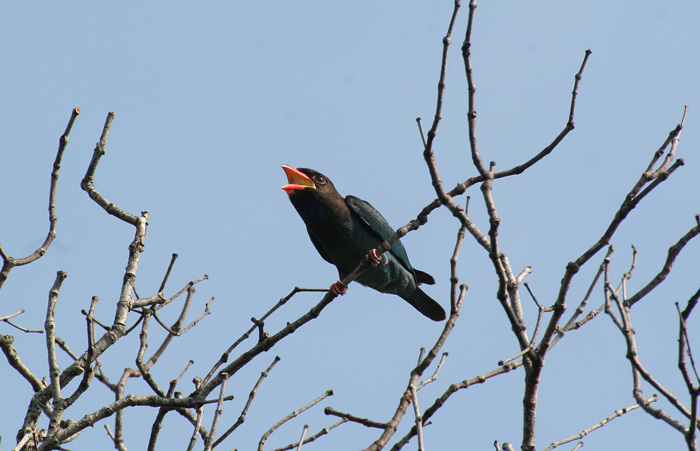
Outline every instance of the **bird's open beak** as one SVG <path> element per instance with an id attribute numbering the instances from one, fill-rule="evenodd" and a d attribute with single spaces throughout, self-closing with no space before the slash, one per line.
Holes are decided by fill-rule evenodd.
<path id="1" fill-rule="evenodd" d="M 303 173 L 297 169 L 291 166 L 285 165 L 281 165 L 287 176 L 288 180 L 288 184 L 281 188 L 288 194 L 296 190 L 300 190 L 308 188 L 316 188 L 314 182 L 307 176 Z"/>

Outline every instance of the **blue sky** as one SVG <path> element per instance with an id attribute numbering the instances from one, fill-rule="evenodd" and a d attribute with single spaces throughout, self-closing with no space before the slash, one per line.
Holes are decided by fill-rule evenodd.
<path id="1" fill-rule="evenodd" d="M 211 279 L 197 286 L 195 317 L 213 295 L 212 315 L 174 344 L 153 371 L 163 387 L 194 357 L 196 363 L 178 387 L 189 394 L 192 376 L 205 374 L 223 351 L 293 286 L 328 287 L 338 276 L 317 254 L 283 190 L 282 164 L 315 168 L 331 178 L 340 192 L 368 200 L 396 227 L 404 225 L 434 199 L 414 118 L 432 121 L 442 44 L 453 2 L 400 2 L 271 2 L 139 3 L 6 4 L 0 22 L 0 189 L 0 243 L 15 258 L 31 253 L 46 237 L 49 176 L 58 140 L 74 107 L 81 107 L 61 169 L 57 201 L 58 237 L 46 256 L 32 265 L 14 269 L 0 293 L 0 316 L 27 309 L 16 321 L 29 328 L 42 328 L 48 292 L 59 269 L 68 272 L 58 303 L 58 334 L 77 352 L 85 348 L 83 309 L 98 295 L 97 317 L 110 324 L 134 230 L 100 210 L 79 187 L 108 112 L 116 112 L 106 153 L 96 173 L 96 188 L 108 199 L 129 212 L 151 211 L 148 233 L 136 285 L 142 297 L 156 292 L 173 251 L 179 254 L 166 294 L 207 273 Z M 619 276 L 629 267 L 631 243 L 640 253 L 628 291 L 639 289 L 659 270 L 668 247 L 692 227 L 699 208 L 700 57 L 697 2 L 480 2 L 478 6 L 473 37 L 473 61 L 477 90 L 478 136 L 482 157 L 504 169 L 524 161 L 548 144 L 566 124 L 573 78 L 587 48 L 592 50 L 577 101 L 576 127 L 553 154 L 521 176 L 497 182 L 493 190 L 502 222 L 499 239 L 514 268 L 534 267 L 528 280 L 542 304 L 552 304 L 567 262 L 577 257 L 603 233 L 612 215 L 689 104 L 690 108 L 677 153 L 687 163 L 633 211 L 614 238 L 613 274 Z M 387 422 L 402 393 L 421 346 L 431 346 L 441 329 L 400 300 L 355 284 L 317 319 L 247 366 L 228 385 L 236 399 L 227 405 L 220 429 L 235 421 L 256 379 L 277 354 L 282 359 L 263 384 L 244 424 L 221 449 L 252 449 L 268 427 L 330 388 L 335 395 L 273 434 L 265 449 L 274 449 L 297 440 L 305 423 L 313 433 L 335 422 L 321 413 L 324 406 Z M 548 356 L 539 399 L 538 448 L 587 428 L 622 407 L 634 404 L 623 339 L 607 317 L 569 334 Z M 498 361 L 516 353 L 518 347 L 495 297 L 495 279 L 484 251 L 468 239 L 462 251 L 459 276 L 470 288 L 458 325 L 443 349 L 451 353 L 437 381 L 419 393 L 425 408 L 451 384 L 493 370 Z M 494 440 L 520 443 L 522 374 L 519 370 L 454 395 L 426 430 L 426 449 L 490 448 Z M 677 320 L 674 302 L 684 303 L 698 287 L 698 241 L 689 244 L 662 288 L 639 305 L 634 318 L 643 362 L 686 402 L 676 363 Z M 459 15 L 450 55 L 445 106 L 435 145 L 437 162 L 447 188 L 474 175 L 466 137 L 466 85 L 459 50 L 468 18 L 466 2 Z M 425 290 L 447 308 L 449 291 L 449 261 L 458 226 L 447 211 L 435 211 L 426 226 L 403 239 L 413 265 L 434 275 L 438 284 Z M 583 439 L 593 449 L 684 447 L 681 435 L 637 410 Z M 6 447 L 13 443 L 31 394 L 29 386 L 6 365 L 0 365 L 0 379 L 4 381 L 0 434 Z M 308 449 L 362 449 L 377 437 L 376 431 L 348 423 Z M 20 356 L 38 375 L 46 375 L 45 338 L 0 325 L 0 333 L 13 334 Z M 125 366 L 134 367 L 138 336 L 128 336 L 101 361 L 113 382 Z M 143 449 L 155 413 L 137 408 L 128 411 L 127 447 Z M 309 309 L 320 296 L 300 294 L 267 323 L 273 332 Z M 167 416 L 159 449 L 181 448 L 191 428 L 177 415 Z M 94 394 L 66 414 L 77 417 L 110 401 L 110 393 L 95 382 Z M 69 446 L 72 450 L 104 447 L 108 441 L 101 423 Z M 575 278 L 570 306 L 584 294 L 602 253 Z M 480 228 L 489 224 L 475 186 L 470 211 Z M 537 310 L 526 300 L 524 313 L 533 325 Z M 127 386 L 136 394 L 149 393 L 137 380 Z M 700 322 L 691 318 L 691 340 L 700 334 Z M 152 351 L 163 334 L 152 327 Z M 397 438 L 413 423 L 407 415 Z M 599 305 L 604 297 L 599 289 L 591 304 Z"/>

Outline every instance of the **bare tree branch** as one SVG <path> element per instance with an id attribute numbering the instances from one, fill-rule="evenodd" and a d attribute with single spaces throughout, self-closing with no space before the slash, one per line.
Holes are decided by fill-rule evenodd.
<path id="1" fill-rule="evenodd" d="M 0 317 L 0 322 L 4 322 L 17 329 L 27 333 L 43 333 L 43 330 L 39 329 L 30 329 L 19 326 L 10 321 L 11 318 L 15 317 L 24 313 L 26 309 L 22 309 L 12 314 Z"/>
<path id="2" fill-rule="evenodd" d="M 333 395 L 333 390 L 328 390 L 306 405 L 294 411 L 290 414 L 281 420 L 268 430 L 264 433 L 259 442 L 257 450 L 262 451 L 265 442 L 273 432 L 283 424 L 296 416 L 312 407 L 327 397 Z"/>
<path id="3" fill-rule="evenodd" d="M 409 404 L 411 402 L 410 389 L 411 384 L 416 384 L 424 372 L 430 365 L 439 352 L 442 346 L 452 330 L 460 311 L 467 289 L 466 285 L 462 285 L 460 294 L 447 320 L 443 330 L 436 342 L 426 356 L 411 372 L 407 387 L 400 399 L 399 404 L 392 418 L 389 422 L 379 438 L 364 450 L 367 451 L 377 451 L 383 448 L 389 441 L 396 431 L 400 422 L 405 414 Z M 423 425 L 427 419 L 425 415 L 423 417 Z"/>
<path id="4" fill-rule="evenodd" d="M 207 451 L 212 451 L 213 440 L 215 437 L 218 424 L 220 416 L 223 411 L 223 405 L 224 397 L 228 380 L 228 374 L 224 373 L 223 375 L 223 380 L 221 384 L 220 393 L 217 406 L 210 431 L 209 439 L 207 441 L 204 450 Z"/>
<path id="5" fill-rule="evenodd" d="M 679 315 L 680 323 L 678 361 L 678 366 L 684 379 L 690 398 L 691 405 L 689 423 L 688 429 L 685 435 L 685 439 L 690 451 L 697 451 L 697 429 L 700 425 L 698 423 L 698 399 L 700 396 L 700 378 L 692 352 L 686 324 L 687 320 L 692 312 L 700 296 L 700 290 L 698 290 L 689 300 L 685 309 L 681 312 L 678 302 L 676 305 Z M 690 376 L 685 359 L 686 352 L 690 360 L 697 385 Z"/>
<path id="6" fill-rule="evenodd" d="M 660 272 L 645 286 L 632 296 L 625 300 L 625 304 L 632 306 L 635 304 L 650 292 L 666 279 L 671 270 L 676 258 L 688 242 L 700 234 L 700 226 L 695 226 L 688 231 L 685 235 L 678 240 L 678 242 L 669 248 L 667 258 Z"/>
<path id="7" fill-rule="evenodd" d="M 415 384 L 410 384 L 409 389 L 411 396 L 411 400 L 414 407 L 415 421 L 415 427 L 417 432 L 418 442 L 418 451 L 424 451 L 423 424 L 423 419 L 421 415 L 417 397 L 417 392 Z"/>
<path id="8" fill-rule="evenodd" d="M 58 271 L 55 282 L 49 293 L 49 299 L 45 323 L 47 350 L 48 348 L 49 372 L 51 385 L 49 386 L 53 400 L 53 411 L 51 415 L 47 439 L 51 440 L 56 433 L 58 432 L 64 409 L 64 400 L 61 393 L 60 376 L 60 370 L 57 359 L 55 344 L 55 311 L 60 288 L 67 275 L 64 271 Z"/>
<path id="9" fill-rule="evenodd" d="M 451 384 L 445 392 L 438 398 L 434 402 L 429 408 L 424 411 L 423 416 L 424 425 L 432 416 L 436 411 L 440 409 L 451 396 L 458 391 L 478 384 L 482 384 L 493 377 L 509 372 L 523 365 L 522 361 L 512 363 L 506 364 L 490 372 L 480 375 L 468 380 L 464 380 L 458 383 Z M 397 451 L 403 447 L 409 440 L 418 433 L 414 425 L 411 430 L 392 447 L 390 451 Z"/>
<path id="10" fill-rule="evenodd" d="M 593 314 L 591 318 L 586 317 L 586 319 L 578 323 L 576 322 L 578 318 L 584 311 L 592 294 L 594 289 L 604 270 L 605 264 L 614 250 L 614 246 L 609 246 L 605 257 L 591 283 L 584 297 L 570 318 L 566 323 L 564 327 L 560 328 L 556 333 L 557 335 L 552 340 L 551 346 L 554 346 L 562 338 L 564 334 L 570 330 L 580 327 L 583 323 L 588 321 L 598 314 Z"/>
<path id="11" fill-rule="evenodd" d="M 184 407 L 192 408 L 200 403 L 217 403 L 219 399 L 207 400 L 201 400 L 193 398 L 165 398 L 154 395 L 146 396 L 129 395 L 113 402 L 90 414 L 86 415 L 78 421 L 73 422 L 69 425 L 56 433 L 55 437 L 46 439 L 38 449 L 42 451 L 53 449 L 68 438 L 86 428 L 93 425 L 99 421 L 110 416 L 119 410 L 134 406 L 165 407 L 172 409 Z"/>
<path id="12" fill-rule="evenodd" d="M 94 172 L 101 156 L 104 154 L 107 136 L 114 116 L 111 112 L 108 116 L 100 141 L 93 154 L 93 158 L 83 181 L 83 188 L 89 193 L 91 198 L 109 212 L 134 225 L 136 229 L 135 238 L 129 248 L 129 255 L 113 326 L 89 349 L 78 359 L 61 373 L 59 382 L 36 392 L 30 404 L 22 427 L 17 436 L 18 440 L 28 432 L 35 429 L 39 415 L 51 397 L 57 402 L 55 389 L 66 385 L 75 377 L 83 373 L 92 361 L 97 358 L 108 348 L 124 335 L 126 318 L 132 304 L 131 292 L 132 292 L 140 255 L 143 249 L 148 218 L 148 212 L 143 212 L 139 217 L 122 212 L 115 206 L 106 201 L 93 187 Z M 42 446 L 56 446 L 80 431 L 75 430 L 76 424 L 88 426 L 85 422 L 76 422 L 67 427 L 55 432 Z M 66 430 L 74 430 L 69 434 L 65 434 Z"/>
<path id="13" fill-rule="evenodd" d="M 415 416 L 414 425 L 391 449 L 397 451 L 417 435 L 419 451 L 424 449 L 424 427 L 454 393 L 523 366 L 524 374 L 522 451 L 534 451 L 540 377 L 546 354 L 569 331 L 588 323 L 604 309 L 625 340 L 633 378 L 633 395 L 638 404 L 621 410 L 575 436 L 550 444 L 550 449 L 579 439 L 629 411 L 639 407 L 684 434 L 689 449 L 696 450 L 700 380 L 691 349 L 686 321 L 700 297 L 700 289 L 689 301 L 684 311 L 680 312 L 678 366 L 691 399 L 688 407 L 641 364 L 632 326 L 631 308 L 664 281 L 681 251 L 690 240 L 700 234 L 700 216 L 695 217 L 697 225 L 670 248 L 663 268 L 648 284 L 631 297 L 627 297 L 627 284 L 637 263 L 634 246 L 631 266 L 615 289 L 609 278 L 612 245 L 574 313 L 562 327 L 574 275 L 606 245 L 639 202 L 684 164 L 675 157 L 688 106 L 679 125 L 670 132 L 595 243 L 567 265 L 555 298 L 541 305 L 526 282 L 525 286 L 539 311 L 530 335 L 523 311 L 520 285 L 533 270 L 529 265 L 516 274 L 505 251 L 499 212 L 492 184 L 501 178 L 521 174 L 550 154 L 574 128 L 574 117 L 582 75 L 592 51 L 586 50 L 574 82 L 566 125 L 550 143 L 518 165 L 496 172 L 496 162 L 485 159 L 477 141 L 476 83 L 472 59 L 472 38 L 475 22 L 476 1 L 470 0 L 465 37 L 461 48 L 468 91 L 467 119 L 470 159 L 477 173 L 448 192 L 439 174 L 436 158 L 436 138 L 445 99 L 449 49 L 461 2 L 456 0 L 444 39 L 433 123 L 425 135 L 421 119 L 417 119 L 426 164 L 437 198 L 375 250 L 379 257 L 402 237 L 427 223 L 429 214 L 443 205 L 461 223 L 450 262 L 450 316 L 429 352 L 423 348 L 389 421 L 379 422 L 326 408 L 324 414 L 341 417 L 339 421 L 306 439 L 307 426 L 298 442 L 281 449 L 299 449 L 343 423 L 352 422 L 380 430 L 377 439 L 364 450 L 380 451 L 392 440 L 412 403 Z M 193 362 L 164 390 L 151 372 L 171 342 L 209 314 L 212 299 L 205 304 L 204 313 L 184 328 L 185 321 L 195 294 L 195 284 L 207 277 L 192 281 L 169 299 L 163 294 L 178 254 L 172 256 L 157 293 L 140 297 L 136 290 L 136 277 L 148 224 L 148 210 L 138 215 L 122 210 L 104 197 L 94 188 L 96 168 L 104 154 L 114 114 L 109 113 L 81 185 L 92 200 L 110 215 L 135 227 L 135 236 L 129 247 L 129 255 L 112 324 L 94 318 L 98 299 L 95 295 L 86 314 L 87 342 L 83 355 L 75 354 L 56 334 L 55 311 L 59 289 L 66 273 L 59 272 L 51 290 L 45 324 L 50 384 L 40 380 L 20 361 L 11 336 L 0 336 L 0 346 L 8 361 L 32 387 L 35 392 L 17 436 L 18 448 L 58 449 L 97 422 L 114 416 L 114 434 L 106 428 L 115 448 L 126 451 L 123 420 L 126 407 L 147 406 L 158 410 L 151 428 L 148 450 L 154 449 L 166 415 L 175 410 L 194 426 L 188 449 L 194 449 L 199 435 L 206 449 L 214 449 L 246 420 L 246 416 L 262 382 L 279 360 L 277 356 L 257 380 L 237 421 L 220 437 L 216 438 L 224 402 L 227 385 L 234 375 L 259 356 L 315 318 L 337 297 L 327 289 L 296 288 L 261 317 L 251 319 L 253 325 L 223 353 L 203 379 L 196 374 L 193 393 L 185 397 L 174 389 Z M 451 385 L 421 413 L 417 392 L 438 377 L 448 353 L 441 351 L 459 316 L 468 286 L 460 285 L 457 268 L 460 250 L 467 232 L 485 252 L 497 277 L 496 294 L 521 352 L 499 363 L 499 369 Z M 73 123 L 80 110 L 75 109 L 61 141 L 52 174 L 49 201 L 49 234 L 41 247 L 26 259 L 14 259 L 0 246 L 3 263 L 0 273 L 0 288 L 12 267 L 28 263 L 42 257 L 56 235 L 55 194 L 61 158 Z M 115 343 L 140 325 L 139 347 L 135 359 L 137 370 L 125 367 L 118 383 L 110 383 L 98 359 Z M 322 299 L 304 314 L 272 334 L 267 319 L 296 294 L 303 291 L 324 292 Z M 76 421 L 64 417 L 68 409 L 86 392 L 95 376 L 114 393 L 114 401 Z M 463 209 L 453 199 L 479 183 L 489 228 L 477 226 L 469 210 L 470 195 Z M 687 425 L 674 418 L 672 414 L 651 405 L 658 397 L 644 398 L 641 383 L 648 383 L 687 419 Z M 168 333 L 155 353 L 147 359 L 148 330 L 152 317 Z M 331 390 L 273 425 L 261 438 L 257 449 L 262 450 L 267 438 L 283 424 L 332 394 Z M 178 319 L 169 327 L 159 311 L 177 299 L 187 291 Z M 150 396 L 127 394 L 126 385 L 132 377 L 142 377 L 154 394 Z M 602 276 L 604 303 L 581 318 Z M 203 425 L 204 404 L 217 402 L 209 432 Z M 72 358 L 72 363 L 61 372 L 56 353 L 56 344 Z M 364 260 L 341 283 L 348 285 L 370 266 Z M 82 379 L 72 395 L 66 398 L 65 386 L 82 373 Z M 442 356 L 432 376 L 419 382 L 441 352 Z M 49 418 L 49 430 L 39 430 L 39 420 L 43 415 Z M 252 336 L 249 348 L 232 353 L 241 343 Z M 545 312 L 550 312 L 541 339 L 537 342 Z M 105 329 L 101 336 L 95 336 L 95 324 Z M 20 312 L 0 319 L 26 332 L 8 320 Z M 206 399 L 219 387 L 218 399 Z M 512 444 L 506 441 L 501 449 L 512 450 Z"/>
<path id="14" fill-rule="evenodd" d="M 200 429 L 201 424 L 203 416 L 203 406 L 199 406 L 195 409 L 197 410 L 197 415 L 196 422 L 194 426 L 194 431 L 191 438 L 188 446 L 187 451 L 193 450 L 196 443 L 197 436 Z"/>
<path id="15" fill-rule="evenodd" d="M 360 424 L 367 427 L 381 429 L 385 429 L 388 427 L 388 423 L 384 423 L 378 422 L 365 418 L 361 418 L 348 413 L 340 412 L 330 407 L 326 407 L 323 412 L 327 415 L 331 415 L 339 417 L 344 420 Z"/>
<path id="16" fill-rule="evenodd" d="M 203 380 L 201 384 L 207 384 L 220 366 L 227 362 L 230 354 L 238 345 L 250 337 L 251 333 L 258 327 L 254 325 L 228 348 L 219 361 L 214 366 Z M 282 298 L 266 313 L 260 318 L 260 322 L 266 319 L 293 297 L 296 294 L 300 292 L 323 292 L 328 294 L 329 290 L 325 289 L 303 288 L 295 287 L 288 295 Z"/>
<path id="17" fill-rule="evenodd" d="M 34 262 L 43 256 L 46 252 L 56 236 L 56 231 L 57 217 L 55 211 L 55 207 L 56 191 L 60 168 L 63 154 L 67 146 L 69 139 L 69 135 L 76 118 L 80 113 L 80 109 L 76 107 L 72 111 L 71 116 L 64 132 L 59 141 L 59 146 L 53 166 L 49 191 L 49 203 L 48 207 L 49 215 L 49 230 L 46 238 L 43 244 L 29 256 L 22 258 L 15 258 L 8 255 L 0 244 L 0 256 L 3 260 L 2 270 L 0 268 L 0 287 L 1 289 L 10 272 L 13 267 L 25 265 Z"/>
<path id="18" fill-rule="evenodd" d="M 434 373 L 432 376 L 422 382 L 417 386 L 417 390 L 421 389 L 428 384 L 433 382 L 436 380 L 439 373 L 448 355 L 448 353 L 444 351 Z"/>
<path id="19" fill-rule="evenodd" d="M 303 444 L 304 444 L 304 440 L 309 427 L 308 425 L 304 425 L 303 430 L 298 446 L 297 451 L 300 451 Z"/>
<path id="20" fill-rule="evenodd" d="M 635 335 L 631 322 L 630 311 L 631 307 L 623 302 L 613 288 L 610 282 L 606 264 L 605 278 L 606 312 L 623 335 L 626 341 L 627 349 L 626 355 L 632 366 L 633 372 L 633 394 L 639 405 L 648 413 L 657 418 L 662 420 L 683 434 L 687 433 L 686 427 L 661 409 L 657 409 L 649 405 L 649 400 L 642 395 L 641 377 L 657 390 L 675 407 L 685 416 L 689 418 L 691 414 L 678 398 L 653 377 L 650 372 L 645 369 L 639 359 Z M 612 308 L 612 300 L 616 303 L 620 315 L 618 319 Z"/>
<path id="21" fill-rule="evenodd" d="M 277 449 L 273 451 L 285 451 L 290 450 L 294 448 L 301 447 L 301 445 L 306 444 L 312 442 L 321 437 L 329 433 L 333 429 L 338 426 L 350 420 L 344 418 L 339 421 L 328 427 L 324 428 L 319 432 L 308 438 L 296 443 L 290 444 L 284 447 Z"/>
<path id="22" fill-rule="evenodd" d="M 557 447 L 575 440 L 579 440 L 593 431 L 602 427 L 611 421 L 631 411 L 640 407 L 639 403 L 635 405 L 616 410 L 613 414 L 607 417 L 601 421 L 577 434 L 568 438 L 550 444 L 544 451 L 550 451 Z M 654 396 L 647 402 L 651 403 L 657 401 L 658 397 Z"/>
<path id="23" fill-rule="evenodd" d="M 157 439 L 160 431 L 163 426 L 162 425 L 164 419 L 169 410 L 164 408 L 160 408 L 153 423 L 151 427 L 151 433 L 149 439 L 147 450 L 150 451 L 154 451 L 156 446 Z M 172 397 L 172 394 L 169 390 L 168 397 Z"/>
<path id="24" fill-rule="evenodd" d="M 13 345 L 14 341 L 14 337 L 11 335 L 0 335 L 0 346 L 8 362 L 32 387 L 35 392 L 45 388 L 45 384 L 43 384 L 39 378 L 35 376 L 29 368 L 23 363 L 18 354 L 16 349 Z"/>
<path id="25" fill-rule="evenodd" d="M 213 444 L 214 448 L 220 444 L 224 440 L 245 421 L 247 412 L 255 397 L 259 388 L 263 381 L 269 374 L 273 367 L 280 361 L 280 357 L 276 356 L 272 363 L 268 367 L 265 371 L 262 372 L 257 382 L 249 394 L 248 399 L 237 421 L 218 439 Z"/>
<path id="26" fill-rule="evenodd" d="M 92 158 L 85 175 L 81 183 L 81 188 L 88 193 L 91 199 L 104 209 L 107 213 L 116 217 L 123 221 L 131 224 L 137 227 L 138 221 L 138 217 L 119 208 L 114 204 L 110 202 L 97 191 L 94 186 L 94 175 L 101 157 L 105 155 L 106 151 L 105 147 L 114 117 L 114 112 L 109 112 L 107 117 L 102 134 L 94 150 Z"/>

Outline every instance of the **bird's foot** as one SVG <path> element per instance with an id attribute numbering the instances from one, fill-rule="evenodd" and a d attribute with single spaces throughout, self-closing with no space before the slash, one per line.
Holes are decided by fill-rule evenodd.
<path id="1" fill-rule="evenodd" d="M 338 281 L 331 285 L 330 290 L 336 295 L 342 295 L 346 294 L 347 290 L 347 288 L 345 284 L 343 284 L 339 279 Z"/>
<path id="2" fill-rule="evenodd" d="M 365 257 L 369 262 L 372 266 L 377 266 L 381 264 L 384 265 L 388 263 L 388 260 L 383 255 L 381 256 L 377 256 L 377 252 L 376 249 L 371 249 L 365 256 Z"/>

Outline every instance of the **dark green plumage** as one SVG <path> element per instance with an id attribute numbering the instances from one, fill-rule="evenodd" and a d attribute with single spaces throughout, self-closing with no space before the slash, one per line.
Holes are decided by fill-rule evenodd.
<path id="1" fill-rule="evenodd" d="M 337 267 L 341 279 L 354 270 L 371 249 L 375 249 L 394 234 L 394 230 L 375 208 L 365 201 L 353 196 L 342 197 L 328 178 L 316 171 L 304 168 L 295 168 L 283 165 L 290 183 L 282 188 L 288 193 L 291 202 L 305 223 L 312 242 L 322 257 Z M 395 294 L 403 298 L 424 315 L 433 320 L 438 321 L 445 319 L 445 313 L 441 306 L 418 287 L 421 283 L 434 284 L 434 279 L 428 274 L 413 268 L 410 263 L 406 252 L 401 242 L 397 241 L 388 252 L 383 255 L 387 262 L 368 269 L 358 277 L 357 281 L 381 292 Z"/>

